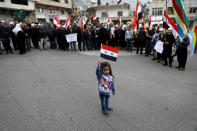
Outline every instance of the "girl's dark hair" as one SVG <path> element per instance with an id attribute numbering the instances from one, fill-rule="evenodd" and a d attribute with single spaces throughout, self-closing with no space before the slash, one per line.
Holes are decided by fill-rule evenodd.
<path id="1" fill-rule="evenodd" d="M 100 68 L 101 66 L 101 71 L 103 71 L 104 67 L 109 67 L 109 74 L 114 78 L 113 74 L 112 73 L 111 65 L 107 62 L 102 62 Z"/>

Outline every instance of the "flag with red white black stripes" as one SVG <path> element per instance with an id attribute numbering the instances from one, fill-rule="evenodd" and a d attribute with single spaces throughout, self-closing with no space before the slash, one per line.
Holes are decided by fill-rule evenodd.
<path id="1" fill-rule="evenodd" d="M 118 53 L 119 53 L 119 49 L 105 45 L 106 44 L 101 44 L 100 57 L 105 59 L 113 61 L 117 61 Z"/>

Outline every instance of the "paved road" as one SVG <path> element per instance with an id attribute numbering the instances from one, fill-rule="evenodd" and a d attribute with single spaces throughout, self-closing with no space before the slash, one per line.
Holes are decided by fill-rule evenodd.
<path id="1" fill-rule="evenodd" d="M 95 73 L 98 57 L 96 52 L 87 52 L 83 53 L 75 52 L 63 52 L 56 50 L 50 50 L 41 52 L 38 50 L 34 50 L 24 56 L 20 56 L 16 54 L 12 55 L 6 55 L 0 56 L 0 131 L 105 131 L 193 131 L 197 131 L 197 54 L 188 60 L 186 71 L 179 71 L 174 68 L 164 67 L 158 63 L 153 62 L 150 58 L 138 55 L 121 52 L 116 63 L 111 63 L 115 79 L 116 95 L 111 97 L 111 105 L 115 110 L 107 117 L 102 115 L 100 108 L 100 103 L 97 90 L 97 82 Z"/>

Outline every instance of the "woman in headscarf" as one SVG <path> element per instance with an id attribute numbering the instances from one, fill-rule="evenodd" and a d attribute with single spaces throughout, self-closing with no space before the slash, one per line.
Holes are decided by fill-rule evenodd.
<path id="1" fill-rule="evenodd" d="M 16 42 L 18 46 L 19 50 L 19 53 L 20 55 L 25 54 L 26 50 L 25 49 L 25 37 L 24 33 L 21 28 L 21 24 L 16 24 L 16 26 L 13 30 L 14 34 L 15 32 L 16 38 Z"/>

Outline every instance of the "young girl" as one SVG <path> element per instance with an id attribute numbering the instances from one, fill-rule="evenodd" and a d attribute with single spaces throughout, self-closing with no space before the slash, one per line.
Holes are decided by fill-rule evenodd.
<path id="1" fill-rule="evenodd" d="M 96 70 L 97 80 L 98 78 L 98 84 L 99 94 L 101 102 L 101 108 L 104 115 L 108 115 L 108 112 L 113 110 L 109 106 L 110 91 L 112 90 L 112 94 L 115 95 L 114 80 L 114 75 L 113 77 L 112 72 L 110 64 L 107 62 L 103 62 L 102 64 L 99 60 L 98 62 L 98 66 Z"/>

